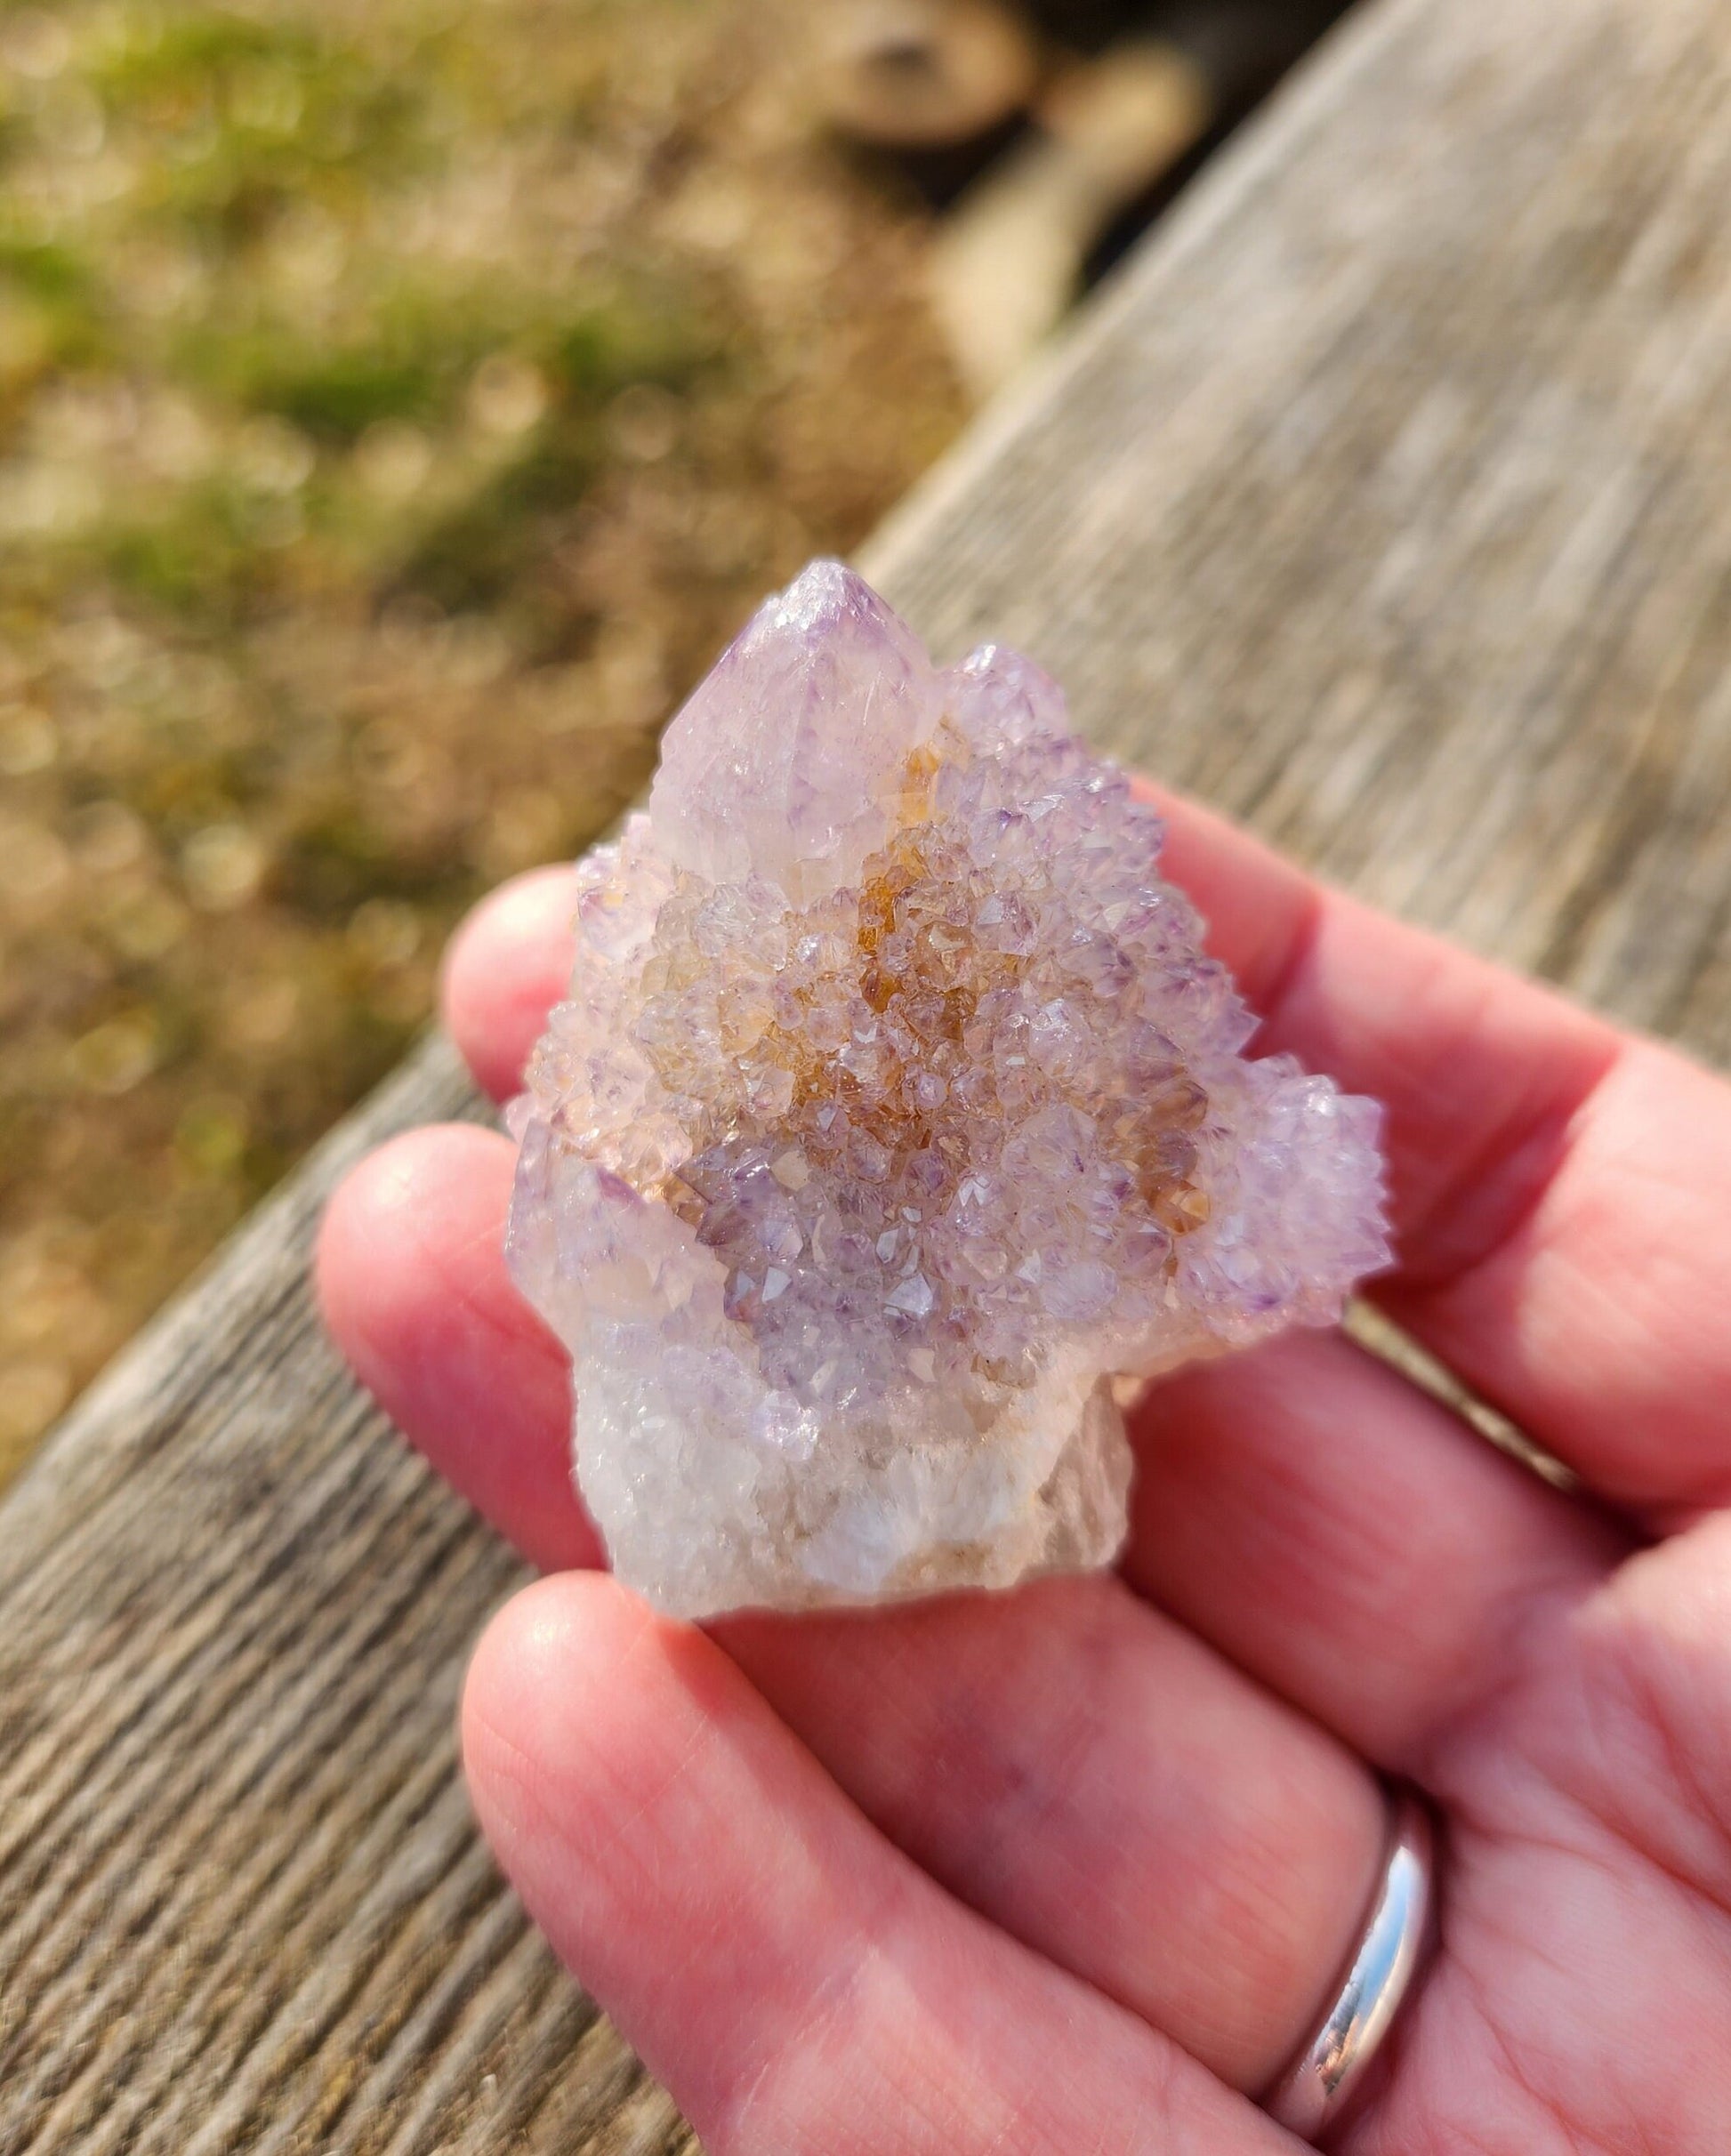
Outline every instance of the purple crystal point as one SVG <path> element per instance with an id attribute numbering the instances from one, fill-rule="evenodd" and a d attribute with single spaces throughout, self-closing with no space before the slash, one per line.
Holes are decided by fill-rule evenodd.
<path id="1" fill-rule="evenodd" d="M 883 841 L 893 824 L 907 759 L 932 733 L 943 711 L 938 680 L 916 637 L 858 575 L 838 562 L 819 560 L 760 610 L 665 730 L 649 811 L 672 863 L 723 884 L 755 872 L 796 900 L 810 900 L 857 880 L 862 862 Z"/>
<path id="2" fill-rule="evenodd" d="M 1162 827 L 1122 776 L 1070 733 L 1060 691 L 1033 663 L 994 646 L 939 672 L 906 624 L 850 570 L 819 561 L 759 613 L 669 727 L 648 811 L 578 868 L 576 963 L 513 1119 L 523 1145 L 509 1243 L 515 1275 L 575 1356 L 578 1480 L 619 1574 L 668 1610 L 699 1617 L 733 1607 L 880 1600 L 1110 1562 L 1123 1535 L 1130 1467 L 1116 1384 L 1300 1323 L 1333 1323 L 1354 1282 L 1385 1261 L 1376 1108 L 1281 1058 L 1244 1059 L 1252 1023 L 1186 899 L 1156 873 Z"/>

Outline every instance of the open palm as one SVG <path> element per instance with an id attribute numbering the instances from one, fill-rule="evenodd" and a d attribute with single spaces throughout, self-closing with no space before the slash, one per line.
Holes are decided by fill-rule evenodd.
<path id="1" fill-rule="evenodd" d="M 463 1716 L 466 1768 L 484 1830 L 552 1943 L 679 2097 L 713 2156 L 1068 2156 L 1085 2150 L 1224 2156 L 1300 2146 L 1252 2104 L 1325 2003 L 1381 1868 L 1387 1774 L 1427 1790 L 1444 1825 L 1440 1949 L 1337 2141 L 1357 2156 L 1723 2152 L 1731 2136 L 1731 1090 L 1686 1060 L 1333 894 L 1196 808 L 1170 802 L 1169 873 L 1194 895 L 1276 1048 L 1386 1101 L 1399 1270 L 1376 1288 L 1388 1310 L 1576 1472 L 1588 1497 L 1550 1490 L 1341 1336 L 1307 1335 L 1161 1383 L 1132 1420 L 1140 1470 L 1120 1573 L 858 1614 L 731 1620 L 704 1634 L 659 1619 L 608 1578 L 568 1480 L 566 1361 L 508 1283 L 500 1250 L 512 1154 L 503 1138 L 465 1126 L 414 1132 L 366 1162 L 333 1202 L 319 1254 L 327 1320 L 356 1371 L 438 1467 L 549 1573 L 495 1620 L 471 1667 Z M 482 1084 L 508 1094 L 569 964 L 566 871 L 507 886 L 463 930 L 447 973 L 447 1020 Z"/>

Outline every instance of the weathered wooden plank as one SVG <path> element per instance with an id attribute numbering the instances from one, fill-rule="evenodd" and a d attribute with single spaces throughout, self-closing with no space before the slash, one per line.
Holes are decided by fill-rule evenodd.
<path id="1" fill-rule="evenodd" d="M 1617 1014 L 1722 1058 L 1731 1048 L 1724 929 L 1731 884 L 1725 813 L 1731 776 L 1731 235 L 1721 212 L 1731 193 L 1731 43 L 1723 10 L 1701 0 L 1424 4 L 1351 24 L 1261 134 L 1206 186 L 1087 334 L 892 524 L 893 590 L 946 648 L 989 633 L 1035 647 L 1099 740 L 1230 808 L 1365 895 L 1567 984 Z"/>
<path id="2" fill-rule="evenodd" d="M 977 436 L 881 538 L 867 566 L 946 651 L 988 632 L 1027 643 L 1063 675 L 1099 738 L 1207 794 L 1352 885 L 1724 1058 L 1731 1047 L 1731 848 L 1722 836 L 1731 762 L 1731 39 L 1714 0 L 1384 0 L 1357 17 L 1194 195 L 1047 370 Z M 303 1283 L 311 1225 L 334 1176 L 386 1131 L 471 1107 L 447 1050 L 434 1042 L 333 1138 L 82 1405 L 0 1508 L 0 2144 L 15 2151 L 665 2152 L 689 2144 L 668 2103 L 551 1962 L 475 1843 L 455 1776 L 450 1720 L 464 1649 L 519 1568 L 358 1403 L 318 1338 Z"/>

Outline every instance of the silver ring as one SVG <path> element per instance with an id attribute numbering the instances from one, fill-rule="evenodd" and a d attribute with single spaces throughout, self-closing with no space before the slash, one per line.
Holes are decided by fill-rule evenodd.
<path id="1" fill-rule="evenodd" d="M 1392 1800 L 1388 1854 L 1364 1933 L 1326 2015 L 1263 2100 L 1263 2108 L 1276 2122 L 1311 2142 L 1339 2120 L 1386 2036 L 1411 1987 L 1428 1943 L 1434 1894 L 1434 1838 L 1429 1814 L 1415 1796 L 1401 1791 Z"/>

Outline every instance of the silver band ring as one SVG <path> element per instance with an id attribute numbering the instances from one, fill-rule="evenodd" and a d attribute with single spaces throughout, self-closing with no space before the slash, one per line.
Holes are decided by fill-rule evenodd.
<path id="1" fill-rule="evenodd" d="M 1429 1814 L 1415 1796 L 1401 1791 L 1392 1798 L 1388 1853 L 1365 1928 L 1327 2014 L 1263 2100 L 1263 2108 L 1276 2122 L 1311 2142 L 1339 2119 L 1393 2023 L 1421 1961 L 1428 1941 L 1434 1895 L 1434 1838 Z"/>

